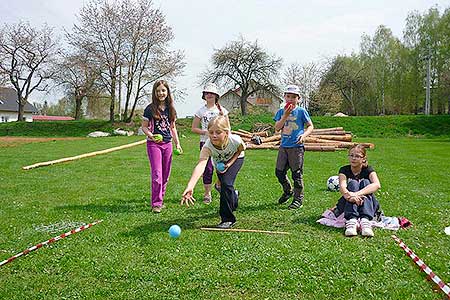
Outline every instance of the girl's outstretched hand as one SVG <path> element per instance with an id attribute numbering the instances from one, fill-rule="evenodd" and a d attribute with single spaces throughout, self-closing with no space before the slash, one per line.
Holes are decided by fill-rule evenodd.
<path id="1" fill-rule="evenodd" d="M 189 206 L 189 204 L 194 205 L 195 199 L 193 196 L 193 190 L 191 189 L 187 189 L 183 192 L 182 199 L 180 205 L 184 205 L 185 204 L 188 208 Z"/>

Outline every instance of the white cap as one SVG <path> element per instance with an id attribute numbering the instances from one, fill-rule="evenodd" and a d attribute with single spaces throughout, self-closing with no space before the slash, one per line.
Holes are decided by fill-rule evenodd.
<path id="1" fill-rule="evenodd" d="M 288 85 L 284 91 L 284 94 L 289 93 L 299 95 L 297 96 L 301 97 L 300 92 L 300 90 L 298 86 L 296 85 Z"/>
<path id="2" fill-rule="evenodd" d="M 219 98 L 220 96 L 217 86 L 213 83 L 207 83 L 204 87 L 202 93 L 206 93 L 205 92 L 216 94 Z M 202 95 L 202 99 L 205 99 L 204 96 L 205 95 Z"/>

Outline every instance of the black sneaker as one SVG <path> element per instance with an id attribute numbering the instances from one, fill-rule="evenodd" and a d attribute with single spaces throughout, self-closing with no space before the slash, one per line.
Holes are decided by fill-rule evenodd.
<path id="1" fill-rule="evenodd" d="M 235 223 L 236 222 L 227 221 L 229 222 L 222 222 L 216 226 L 216 228 L 225 229 L 229 229 L 233 227 Z"/>
<path id="2" fill-rule="evenodd" d="M 297 209 L 302 207 L 302 201 L 297 199 L 294 199 L 292 203 L 287 207 L 290 209 Z"/>
<path id="3" fill-rule="evenodd" d="M 281 204 L 282 204 L 289 200 L 289 199 L 293 194 L 293 192 L 288 192 L 290 193 L 283 193 L 281 197 L 278 199 L 278 203 Z"/>

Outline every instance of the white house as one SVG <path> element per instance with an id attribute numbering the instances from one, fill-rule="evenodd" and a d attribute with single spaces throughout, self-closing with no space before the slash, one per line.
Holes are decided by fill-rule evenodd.
<path id="1" fill-rule="evenodd" d="M 269 112 L 275 114 L 284 100 L 279 96 L 272 93 L 268 91 L 260 90 L 255 93 L 251 94 L 247 99 L 247 107 L 250 111 L 252 107 L 259 107 L 263 108 Z M 236 110 L 240 110 L 240 97 L 241 93 L 240 88 L 235 89 L 231 89 L 221 96 L 219 99 L 220 104 L 230 111 Z"/>
<path id="2" fill-rule="evenodd" d="M 17 121 L 18 111 L 18 98 L 16 90 L 12 88 L 0 87 L 0 123 Z M 32 122 L 33 120 L 32 115 L 38 112 L 34 106 L 27 102 L 24 107 L 23 121 Z"/>

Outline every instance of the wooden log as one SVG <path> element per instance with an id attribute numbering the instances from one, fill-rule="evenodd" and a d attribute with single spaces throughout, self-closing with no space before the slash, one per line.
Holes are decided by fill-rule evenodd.
<path id="1" fill-rule="evenodd" d="M 277 145 L 273 145 L 268 143 L 264 143 L 260 145 L 251 144 L 247 144 L 246 146 L 246 150 L 261 149 L 272 149 L 276 150 L 280 147 Z"/>
<path id="2" fill-rule="evenodd" d="M 239 131 L 236 131 L 232 130 L 231 133 L 234 134 L 241 136 L 241 137 L 252 138 L 252 135 L 251 134 L 247 134 Z"/>
<path id="3" fill-rule="evenodd" d="M 83 154 L 71 157 L 64 158 L 50 161 L 33 164 L 34 165 L 25 166 L 21 169 L 27 170 L 40 167 L 45 166 L 51 165 L 59 163 L 71 161 L 83 158 L 109 153 L 115 151 L 124 149 L 132 147 L 146 143 L 147 140 L 142 140 L 140 141 L 120 146 L 107 149 Z"/>
<path id="4" fill-rule="evenodd" d="M 352 136 L 350 135 L 337 135 L 339 136 L 331 135 L 318 135 L 312 134 L 309 136 L 321 139 L 335 140 L 342 141 L 351 142 L 352 140 Z"/>
<path id="5" fill-rule="evenodd" d="M 370 149 L 374 149 L 375 145 L 372 143 L 365 143 L 349 142 L 333 140 L 315 138 L 315 137 L 308 136 L 306 139 L 306 143 L 315 143 L 332 145 L 338 148 L 343 148 L 348 149 L 357 144 L 361 144 L 365 147 Z"/>
<path id="6" fill-rule="evenodd" d="M 269 142 L 281 140 L 281 135 L 279 134 L 266 138 L 262 138 L 262 142 L 264 143 Z"/>
<path id="7" fill-rule="evenodd" d="M 315 135 L 342 135 L 351 134 L 351 132 L 343 131 L 330 131 L 314 132 L 314 131 L 310 134 Z"/>
<path id="8" fill-rule="evenodd" d="M 248 143 L 251 142 L 251 138 L 243 137 L 240 138 L 243 140 L 243 141 Z"/>
<path id="9" fill-rule="evenodd" d="M 333 128 L 317 128 L 313 129 L 313 132 L 330 131 L 342 131 L 345 129 L 342 127 L 337 127 Z"/>
<path id="10" fill-rule="evenodd" d="M 238 129 L 238 131 L 244 133 L 244 134 L 248 134 L 252 135 L 252 133 L 248 131 L 242 129 Z"/>
<path id="11" fill-rule="evenodd" d="M 313 151 L 328 152 L 332 152 L 336 151 L 336 147 L 332 146 L 318 145 L 305 145 L 305 151 Z"/>
<path id="12" fill-rule="evenodd" d="M 254 135 L 262 137 L 268 137 L 269 135 L 270 134 L 266 131 L 262 131 L 260 132 L 253 132 L 252 135 Z"/>

